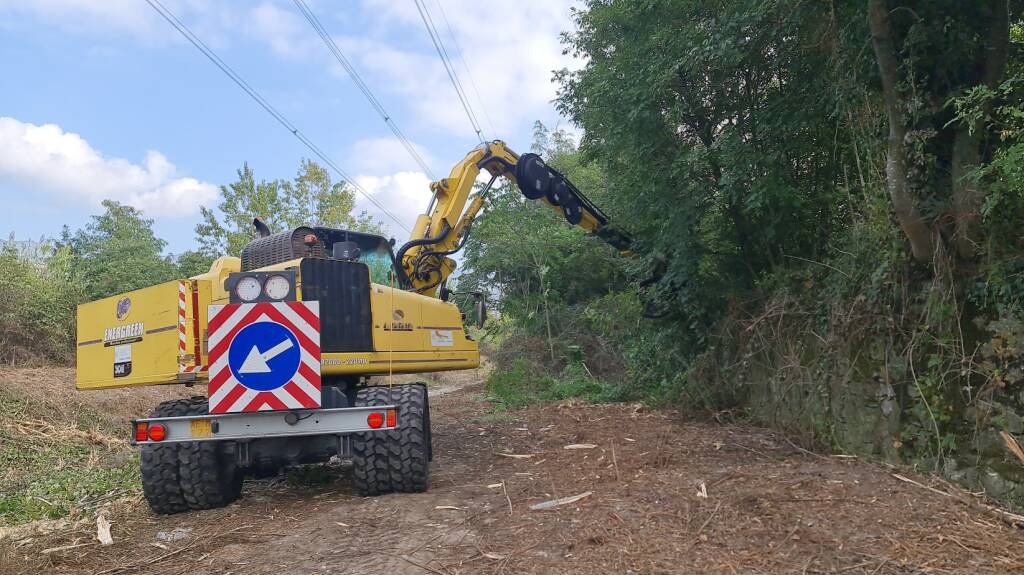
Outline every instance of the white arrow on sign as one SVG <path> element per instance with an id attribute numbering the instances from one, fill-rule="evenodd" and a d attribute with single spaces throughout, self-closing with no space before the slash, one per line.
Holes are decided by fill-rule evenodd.
<path id="1" fill-rule="evenodd" d="M 260 352 L 256 346 L 253 347 L 239 369 L 239 373 L 268 373 L 272 371 L 266 362 L 294 346 L 291 339 L 286 339 L 265 352 Z"/>

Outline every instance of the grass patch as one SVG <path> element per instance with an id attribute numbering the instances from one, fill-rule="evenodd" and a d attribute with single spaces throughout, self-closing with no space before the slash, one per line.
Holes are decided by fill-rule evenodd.
<path id="1" fill-rule="evenodd" d="M 0 526 L 9 526 L 41 519 L 55 519 L 67 516 L 77 510 L 88 509 L 105 500 L 138 493 L 140 483 L 138 457 L 132 449 L 113 449 L 82 444 L 43 444 L 33 438 L 30 442 L 15 434 L 0 430 L 0 466 L 3 470 L 0 480 Z"/>
<path id="2" fill-rule="evenodd" d="M 0 526 L 10 526 L 41 519 L 57 519 L 95 506 L 105 501 L 138 493 L 140 489 L 138 454 L 126 444 L 112 441 L 87 427 L 72 425 L 51 425 L 32 419 L 25 403 L 9 394 L 0 394 Z M 82 422 L 94 421 L 102 417 L 97 414 L 81 413 L 75 418 Z"/>
<path id="3" fill-rule="evenodd" d="M 617 385 L 613 385 L 591 376 L 581 364 L 569 364 L 557 375 L 545 374 L 532 364 L 522 359 L 516 359 L 508 369 L 497 368 L 490 373 L 484 386 L 489 399 L 495 404 L 496 410 L 517 409 L 536 402 L 572 399 L 579 399 L 590 402 L 614 402 L 628 399 L 625 388 Z"/>

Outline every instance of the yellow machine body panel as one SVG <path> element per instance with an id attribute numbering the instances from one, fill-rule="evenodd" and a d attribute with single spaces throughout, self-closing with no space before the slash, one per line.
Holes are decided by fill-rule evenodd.
<path id="1" fill-rule="evenodd" d="M 174 383 L 183 381 L 182 375 L 202 364 L 202 331 L 196 328 L 205 328 L 206 308 L 210 292 L 209 281 L 176 280 L 79 305 L 77 311 L 76 368 L 76 388 L 92 389 Z"/>
<path id="2" fill-rule="evenodd" d="M 206 383 L 208 305 L 229 303 L 223 279 L 240 269 L 239 258 L 225 257 L 216 261 L 209 272 L 189 280 L 177 280 L 83 304 L 78 307 L 76 386 L 79 390 L 180 383 Z M 466 337 L 460 311 L 454 304 L 384 285 L 371 284 L 371 313 L 373 325 L 373 351 L 322 354 L 321 375 L 380 375 L 468 369 L 479 366 L 478 344 Z M 293 260 L 253 271 L 298 269 L 300 260 Z M 297 293 L 302 294 L 300 275 L 297 279 Z"/>

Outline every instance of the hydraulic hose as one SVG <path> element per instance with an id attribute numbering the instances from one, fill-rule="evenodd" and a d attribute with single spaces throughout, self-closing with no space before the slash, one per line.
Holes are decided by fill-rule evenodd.
<path id="1" fill-rule="evenodd" d="M 441 229 L 438 234 L 432 237 L 415 240 L 411 240 L 403 245 L 396 254 L 397 268 L 401 275 L 401 280 L 405 285 L 412 286 L 412 282 L 405 270 L 404 263 L 404 258 L 408 250 L 414 247 L 435 244 L 444 240 L 450 232 L 451 228 L 447 221 L 443 221 Z"/>

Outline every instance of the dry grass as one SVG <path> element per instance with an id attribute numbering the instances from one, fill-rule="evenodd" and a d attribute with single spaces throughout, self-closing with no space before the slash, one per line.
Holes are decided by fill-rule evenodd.
<path id="1" fill-rule="evenodd" d="M 136 454 L 125 439 L 131 418 L 146 415 L 159 401 L 193 394 L 194 390 L 187 390 L 178 386 L 157 388 L 81 391 L 74 389 L 74 371 L 67 368 L 0 368 L 0 524 L 8 526 L 43 520 L 46 526 L 55 519 L 80 517 L 99 507 L 116 501 L 137 499 L 138 490 Z"/>

